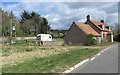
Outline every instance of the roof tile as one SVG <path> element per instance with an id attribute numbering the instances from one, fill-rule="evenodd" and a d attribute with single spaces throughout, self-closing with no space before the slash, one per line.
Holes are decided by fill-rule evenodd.
<path id="1" fill-rule="evenodd" d="M 96 20 L 90 20 L 93 24 L 97 26 L 101 31 L 102 29 L 98 26 L 103 25 L 105 26 L 105 30 L 103 31 L 109 31 L 106 27 L 107 25 L 103 23 L 95 21 Z"/>
<path id="2" fill-rule="evenodd" d="M 93 29 L 93 28 L 86 24 L 83 24 L 76 22 L 76 25 L 81 29 L 87 34 L 91 34 L 95 36 L 100 36 L 100 34 Z"/>

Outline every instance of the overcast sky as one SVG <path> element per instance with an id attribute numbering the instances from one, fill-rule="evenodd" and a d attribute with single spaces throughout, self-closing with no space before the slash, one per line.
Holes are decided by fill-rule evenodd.
<path id="1" fill-rule="evenodd" d="M 115 24 L 113 23 L 118 23 L 118 3 L 116 2 L 112 2 L 113 1 L 111 0 L 111 2 L 78 2 L 79 1 L 75 2 L 34 2 L 30 1 L 26 2 L 22 1 L 16 2 L 2 2 L 2 8 L 6 11 L 13 11 L 13 12 L 17 18 L 20 18 L 20 13 L 24 11 L 25 10 L 30 11 L 28 12 L 34 11 L 38 13 L 42 16 L 46 17 L 51 25 L 52 28 L 55 29 L 68 29 L 73 21 L 80 22 L 85 22 L 86 20 L 86 15 L 88 15 L 89 14 L 93 20 L 100 21 L 102 19 L 104 19 L 106 24 L 110 25 L 111 26 Z"/>

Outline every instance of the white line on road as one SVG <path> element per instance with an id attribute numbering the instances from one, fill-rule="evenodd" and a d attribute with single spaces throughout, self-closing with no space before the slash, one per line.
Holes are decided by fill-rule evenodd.
<path id="1" fill-rule="evenodd" d="M 75 67 L 72 67 L 71 66 L 70 71 L 75 69 L 73 68 Z"/>
<path id="2" fill-rule="evenodd" d="M 70 72 L 81 65 L 88 61 L 89 61 L 89 59 L 85 59 L 87 60 L 84 60 L 73 67 L 69 68 L 70 69 L 63 72 L 64 73 L 69 73 Z"/>
<path id="3" fill-rule="evenodd" d="M 91 59 L 89 60 L 94 60 L 96 58 L 94 57 Z"/>
<path id="4" fill-rule="evenodd" d="M 108 47 L 107 48 L 103 50 L 92 58 L 91 59 L 87 58 L 89 59 L 84 60 L 81 62 L 77 64 L 73 67 L 69 68 L 70 69 L 63 72 L 64 73 L 69 73 L 76 68 L 80 66 L 90 60 L 92 60 L 90 61 L 97 59 L 95 58 L 101 55 L 101 53 L 102 53 L 109 49 L 109 48 L 112 46 Z"/>
<path id="5" fill-rule="evenodd" d="M 102 54 L 98 53 L 97 56 L 100 56 Z"/>
<path id="6" fill-rule="evenodd" d="M 101 51 L 102 54 L 104 51 Z"/>

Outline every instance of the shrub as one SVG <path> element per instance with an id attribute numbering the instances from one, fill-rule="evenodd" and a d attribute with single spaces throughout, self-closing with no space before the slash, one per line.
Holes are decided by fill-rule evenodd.
<path id="1" fill-rule="evenodd" d="M 93 35 L 91 34 L 89 35 L 88 36 L 88 41 L 85 45 L 89 46 L 94 45 L 98 44 L 97 43 L 97 42 L 94 38 L 93 40 Z"/>
<path id="2" fill-rule="evenodd" d="M 120 42 L 120 34 L 119 34 L 115 36 L 114 37 L 114 41 Z"/>

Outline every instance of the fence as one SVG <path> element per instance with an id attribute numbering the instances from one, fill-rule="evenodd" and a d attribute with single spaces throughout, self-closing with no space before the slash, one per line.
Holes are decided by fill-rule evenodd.
<path id="1" fill-rule="evenodd" d="M 36 39 L 36 37 L 17 37 L 14 39 L 19 40 L 23 40 L 32 39 Z"/>

